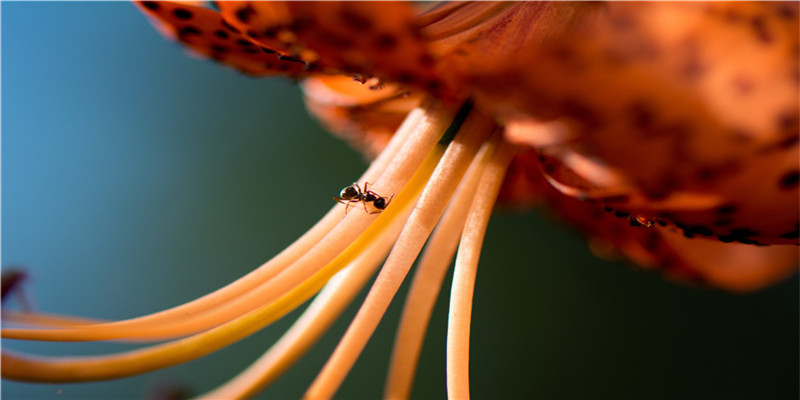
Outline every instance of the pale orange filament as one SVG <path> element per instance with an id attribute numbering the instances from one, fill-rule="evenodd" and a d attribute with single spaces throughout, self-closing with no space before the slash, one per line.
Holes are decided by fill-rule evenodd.
<path id="1" fill-rule="evenodd" d="M 384 395 L 385 399 L 404 399 L 409 398 L 419 356 L 430 317 L 446 273 L 455 253 L 464 222 L 488 156 L 493 149 L 494 143 L 489 141 L 483 147 L 467 172 L 454 197 L 429 239 L 418 266 L 406 299 L 393 350 Z"/>
<path id="2" fill-rule="evenodd" d="M 469 399 L 469 343 L 472 301 L 479 257 L 488 221 L 512 154 L 509 142 L 501 141 L 484 172 L 479 185 L 481 189 L 475 194 L 462 235 L 457 256 L 450 296 L 450 309 L 448 323 L 447 346 L 447 381 L 448 399 Z"/>
<path id="3" fill-rule="evenodd" d="M 332 397 L 349 371 L 376 327 L 434 226 L 438 220 L 471 161 L 475 156 L 480 146 L 494 127 L 493 121 L 487 116 L 474 110 L 467 118 L 437 167 L 394 247 L 359 311 L 332 355 L 306 393 L 304 398 L 319 399 Z"/>
<path id="4" fill-rule="evenodd" d="M 410 206 L 399 219 L 392 224 L 375 245 L 368 247 L 355 263 L 339 272 L 325 287 L 292 326 L 272 347 L 250 366 L 225 384 L 199 397 L 203 399 L 219 399 L 250 398 L 276 379 L 304 354 L 324 333 L 350 303 L 385 257 L 398 235 L 403 222 L 411 212 Z"/>
<path id="5" fill-rule="evenodd" d="M 316 274 L 329 261 L 322 256 L 317 259 L 318 266 L 313 266 L 314 279 L 291 277 L 300 281 L 292 286 L 276 301 L 262 300 L 257 308 L 241 316 L 207 331 L 184 339 L 151 347 L 107 356 L 51 358 L 21 355 L 6 351 L 3 355 L 3 376 L 21 380 L 40 381 L 73 381 L 106 379 L 132 375 L 190 360 L 209 353 L 240 339 L 267 325 L 299 305 L 320 288 L 337 271 L 380 237 L 386 224 L 398 215 L 404 204 L 409 204 L 428 177 L 431 166 L 420 169 L 413 179 L 402 176 L 409 171 L 414 172 L 419 164 L 411 165 L 408 160 L 419 160 L 427 153 L 425 149 L 433 147 L 446 126 L 442 116 L 452 117 L 452 113 L 441 111 L 423 119 L 417 126 L 417 136 L 410 139 L 398 153 L 392 166 L 379 179 L 387 177 L 394 180 L 385 186 L 390 190 L 393 186 L 400 192 L 395 202 L 395 210 L 387 209 L 361 238 L 324 269 L 325 275 Z M 360 227 L 352 222 L 366 218 L 362 232 L 373 218 L 365 214 L 351 213 L 334 229 L 334 233 L 342 227 Z M 409 190 L 400 190 L 409 179 L 414 183 L 409 183 Z M 428 163 L 438 161 L 438 155 L 433 154 Z M 339 241 L 346 240 L 343 234 L 332 239 Z M 289 271 L 294 271 L 299 263 L 295 263 Z M 300 262 L 314 254 L 308 253 Z M 345 246 L 349 246 L 354 240 L 350 240 Z M 418 132 L 421 125 L 425 131 Z M 280 275 L 270 282 L 280 279 Z"/>
<path id="6" fill-rule="evenodd" d="M 222 298 L 228 300 L 209 310 L 197 310 L 196 314 L 187 315 L 187 309 L 180 307 L 132 320 L 75 328 L 45 330 L 35 329 L 3 329 L 3 337 L 16 339 L 70 341 L 102 340 L 131 337 L 160 340 L 183 336 L 212 328 L 255 309 L 260 305 L 275 300 L 309 277 L 332 259 L 365 230 L 373 216 L 353 213 L 341 220 L 341 206 L 335 208 L 311 230 L 315 235 L 305 234 L 297 243 L 303 241 L 302 246 L 293 246 L 283 252 L 263 267 L 277 267 L 256 270 L 263 272 L 258 281 L 251 277 L 246 283 L 240 279 L 219 291 L 224 291 L 233 285 L 239 285 L 250 290 L 227 290 Z M 387 192 L 399 192 L 453 118 L 452 109 L 428 110 L 421 115 L 413 113 L 408 119 L 413 122 L 406 125 L 414 129 L 399 129 L 406 141 L 387 149 L 395 156 L 376 180 L 376 184 Z M 206 295 L 195 303 L 187 303 L 191 311 L 198 309 L 210 295 Z M 169 324 L 157 322 L 173 314 L 177 314 Z M 335 224 L 327 233 L 327 224 Z M 310 243 L 312 239 L 318 239 L 317 245 Z M 289 255 L 297 260 L 290 264 Z M 321 234 L 327 234 L 320 242 L 319 238 Z M 388 184 L 380 185 L 387 180 Z"/>
<path id="7" fill-rule="evenodd" d="M 477 110 L 471 111 L 442 157 L 437 142 L 455 115 L 453 109 L 428 105 L 411 113 L 386 149 L 359 181 L 369 181 L 382 193 L 398 193 L 392 207 L 377 216 L 364 213 L 344 214 L 343 205 L 337 205 L 305 235 L 269 262 L 229 285 L 190 303 L 138 318 L 114 322 L 41 314 L 12 314 L 11 322 L 44 327 L 37 329 L 3 329 L 3 338 L 68 341 L 105 340 L 143 341 L 182 338 L 122 353 L 87 357 L 37 357 L 3 350 L 3 377 L 31 381 L 68 382 L 125 377 L 184 362 L 220 349 L 261 329 L 295 309 L 328 284 L 286 334 L 244 372 L 202 398 L 242 398 L 251 397 L 286 371 L 326 330 L 360 290 L 388 251 L 388 258 L 354 320 L 322 370 L 305 394 L 306 398 L 330 398 L 335 393 L 369 339 L 434 227 L 438 224 L 418 272 L 407 303 L 393 355 L 386 395 L 390 398 L 408 398 L 429 316 L 455 249 L 458 235 L 463 231 L 454 281 L 450 328 L 467 334 L 458 338 L 448 333 L 448 391 L 452 397 L 468 396 L 468 356 L 469 318 L 477 257 L 490 212 L 511 152 L 499 132 L 487 143 L 488 136 L 497 129 L 493 119 Z M 451 356 L 464 365 L 451 369 Z"/>

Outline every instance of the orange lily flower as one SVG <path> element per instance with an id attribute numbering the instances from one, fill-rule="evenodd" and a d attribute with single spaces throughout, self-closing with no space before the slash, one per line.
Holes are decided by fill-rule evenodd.
<path id="1" fill-rule="evenodd" d="M 798 150 L 798 8 L 796 3 L 607 3 L 451 3 L 418 14 L 409 3 L 216 2 L 217 10 L 183 2 L 141 2 L 140 7 L 164 34 L 174 38 L 196 53 L 255 76 L 284 75 L 301 81 L 308 108 L 330 129 L 376 158 L 350 193 L 297 242 L 250 274 L 200 299 L 158 313 L 122 321 L 98 321 L 42 314 L 11 314 L 11 321 L 33 327 L 3 329 L 3 338 L 62 341 L 127 340 L 168 342 L 123 353 L 92 357 L 40 358 L 4 350 L 2 376 L 27 381 L 60 382 L 101 380 L 129 376 L 191 360 L 242 339 L 317 296 L 284 337 L 239 376 L 204 397 L 235 398 L 252 396 L 279 376 L 319 338 L 383 263 L 373 286 L 333 354 L 304 395 L 308 398 L 331 398 L 366 345 L 417 257 L 423 252 L 405 306 L 392 357 L 385 398 L 407 398 L 432 309 L 447 270 L 457 250 L 447 331 L 447 391 L 450 398 L 469 398 L 469 339 L 473 290 L 482 241 L 495 201 L 526 205 L 542 202 L 587 233 L 597 254 L 619 253 L 646 268 L 657 269 L 670 278 L 738 291 L 753 291 L 797 272 L 800 165 Z"/>

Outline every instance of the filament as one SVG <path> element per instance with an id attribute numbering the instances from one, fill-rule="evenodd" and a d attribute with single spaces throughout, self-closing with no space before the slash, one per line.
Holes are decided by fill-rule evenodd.
<path id="1" fill-rule="evenodd" d="M 476 191 L 462 235 L 457 256 L 450 296 L 450 306 L 447 337 L 447 391 L 449 399 L 469 399 L 469 344 L 472 301 L 479 257 L 488 221 L 512 154 L 510 145 L 505 141 L 501 141 L 483 173 L 479 186 L 482 190 Z"/>
<path id="2" fill-rule="evenodd" d="M 291 246 L 260 268 L 262 283 L 251 277 L 246 282 L 239 278 L 233 285 L 248 289 L 234 292 L 230 285 L 216 292 L 224 292 L 216 300 L 223 299 L 227 300 L 206 311 L 199 309 L 210 295 L 180 307 L 132 320 L 75 328 L 45 330 L 37 329 L 3 329 L 3 337 L 15 339 L 64 341 L 104 340 L 131 337 L 160 340 L 192 334 L 221 324 L 254 309 L 265 302 L 273 301 L 310 276 L 339 253 L 365 229 L 372 217 L 354 212 L 341 220 L 340 207 L 335 207 L 314 228 L 295 243 L 302 242 L 299 246 Z M 452 119 L 453 109 L 436 108 L 412 114 L 397 133 L 405 138 L 404 142 L 397 141 L 386 150 L 394 155 L 376 182 L 389 181 L 381 186 L 387 190 L 399 192 L 424 158 L 431 150 Z M 168 324 L 154 323 L 175 313 L 183 316 Z M 372 175 L 378 167 L 369 169 L 365 176 Z M 292 257 L 296 258 L 289 271 L 287 267 Z M 326 225 L 334 223 L 333 229 L 328 229 Z M 314 246 L 311 239 L 315 239 L 319 242 Z"/>
<path id="3" fill-rule="evenodd" d="M 422 194 L 381 271 L 354 319 L 332 355 L 306 393 L 304 397 L 314 399 L 332 397 L 372 334 L 393 297 L 444 209 L 471 161 L 475 156 L 481 144 L 493 127 L 493 121 L 482 113 L 473 111 L 467 118 L 459 132 L 450 144 Z"/>
<path id="4" fill-rule="evenodd" d="M 490 141 L 483 145 L 474 162 L 470 166 L 464 178 L 428 241 L 418 266 L 406 299 L 391 358 L 384 398 L 389 399 L 404 399 L 409 397 L 418 360 L 429 320 L 447 270 L 453 258 L 466 217 L 484 167 L 497 141 Z"/>

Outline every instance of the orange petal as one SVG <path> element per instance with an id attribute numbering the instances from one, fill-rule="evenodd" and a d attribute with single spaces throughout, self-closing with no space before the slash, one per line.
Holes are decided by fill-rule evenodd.
<path id="1" fill-rule="evenodd" d="M 544 44 L 572 29 L 601 8 L 595 3 L 571 2 L 453 2 L 435 8 L 420 16 L 418 22 L 424 26 L 423 32 L 428 39 L 430 49 L 440 60 L 449 75 L 481 76 L 500 67 L 509 65 L 520 51 L 534 52 Z"/>
<path id="2" fill-rule="evenodd" d="M 669 278 L 685 282 L 705 284 L 734 291 L 750 291 L 759 289 L 779 281 L 797 272 L 800 261 L 797 247 L 792 245 L 759 246 L 735 243 L 725 243 L 715 240 L 697 237 L 691 238 L 668 227 L 662 227 L 656 222 L 612 210 L 601 205 L 585 202 L 563 195 L 555 190 L 544 187 L 545 196 L 554 211 L 589 235 L 592 250 L 600 256 L 622 255 L 644 268 L 657 270 Z"/>
<path id="3" fill-rule="evenodd" d="M 747 243 L 798 243 L 800 154 L 798 147 L 800 116 L 798 57 L 798 16 L 797 3 L 611 3 L 596 24 L 576 31 L 574 36 L 555 39 L 546 49 L 519 54 L 515 63 L 496 68 L 495 74 L 471 77 L 480 88 L 478 105 L 495 109 L 510 125 L 521 117 L 563 125 L 571 132 L 561 140 L 542 145 L 537 133 L 522 141 L 550 157 L 549 175 L 564 193 L 597 200 L 618 193 L 614 208 L 669 220 L 689 232 Z"/>
<path id="4" fill-rule="evenodd" d="M 411 110 L 420 104 L 422 98 L 421 94 L 411 95 L 394 85 L 388 84 L 371 87 L 370 82 L 362 83 L 355 81 L 350 76 L 338 76 L 319 76 L 306 79 L 302 84 L 307 108 L 327 129 L 345 139 L 358 149 L 366 153 L 368 157 L 373 158 L 380 152 Z"/>
<path id="5" fill-rule="evenodd" d="M 690 239 L 679 234 L 661 229 L 660 234 L 664 244 L 683 264 L 691 268 L 707 282 L 715 286 L 734 291 L 750 291 L 760 289 L 792 275 L 798 271 L 798 260 L 800 260 L 797 247 L 792 245 L 767 246 L 763 247 L 734 243 L 727 243 L 701 238 Z"/>
<path id="6" fill-rule="evenodd" d="M 163 34 L 178 41 L 200 56 L 213 59 L 250 75 L 263 76 L 280 74 L 298 77 L 305 75 L 307 65 L 299 59 L 281 57 L 275 50 L 261 46 L 241 34 L 239 30 L 224 21 L 218 12 L 184 2 L 145 1 L 136 3 L 151 19 L 154 25 Z"/>
<path id="7" fill-rule="evenodd" d="M 425 40 L 414 20 L 414 11 L 410 4 L 401 2 L 262 2 L 233 1 L 218 3 L 223 15 L 231 24 L 250 34 L 252 39 L 267 46 L 272 45 L 282 46 L 295 55 L 313 57 L 319 61 L 319 71 L 327 73 L 339 72 L 363 75 L 422 89 L 441 97 L 447 97 L 448 89 L 433 68 L 435 61 L 427 49 Z"/>

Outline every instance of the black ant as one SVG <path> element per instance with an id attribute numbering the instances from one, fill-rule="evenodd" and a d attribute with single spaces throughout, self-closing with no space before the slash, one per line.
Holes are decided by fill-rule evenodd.
<path id="1" fill-rule="evenodd" d="M 368 189 L 369 182 L 364 182 L 364 191 L 362 191 L 358 184 L 354 182 L 353 184 L 341 190 L 339 197 L 333 197 L 338 202 L 346 205 L 345 214 L 347 213 L 349 206 L 353 203 L 363 203 L 365 211 L 370 214 L 380 213 L 382 211 L 387 207 L 392 200 L 394 194 L 391 194 L 388 198 L 379 195 L 373 191 Z M 372 203 L 372 206 L 377 210 L 370 212 L 367 208 L 367 203 Z"/>

